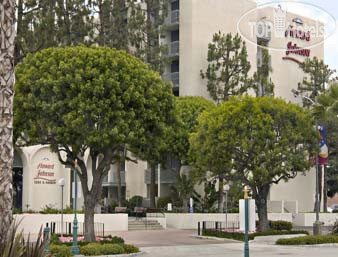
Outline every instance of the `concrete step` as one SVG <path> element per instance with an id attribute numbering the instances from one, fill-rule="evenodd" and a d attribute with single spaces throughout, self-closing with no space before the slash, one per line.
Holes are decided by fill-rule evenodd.
<path id="1" fill-rule="evenodd" d="M 160 230 L 164 228 L 160 225 L 160 223 L 155 220 L 129 220 L 128 223 L 128 230 Z"/>

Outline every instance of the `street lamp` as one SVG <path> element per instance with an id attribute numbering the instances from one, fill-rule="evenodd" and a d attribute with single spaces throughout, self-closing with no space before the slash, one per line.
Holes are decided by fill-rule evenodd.
<path id="1" fill-rule="evenodd" d="M 73 239 L 72 252 L 74 255 L 78 255 L 79 254 L 79 250 L 77 242 L 78 238 L 77 231 L 78 233 L 78 229 L 77 210 L 77 169 L 78 167 L 77 160 L 75 160 L 74 163 L 75 168 L 72 168 L 73 172 L 74 180 L 74 190 L 73 207 L 74 211 L 73 230 Z"/>
<path id="2" fill-rule="evenodd" d="M 226 204 L 225 208 L 226 212 L 226 231 L 228 228 L 228 216 L 227 218 L 228 214 L 228 191 L 230 190 L 230 186 L 227 184 L 226 183 L 223 187 L 224 193 L 225 191 L 226 200 Z"/>
<path id="3" fill-rule="evenodd" d="M 244 240 L 245 238 L 244 253 L 244 257 L 249 257 L 249 239 L 248 235 L 249 225 L 249 207 L 248 209 L 249 198 L 248 193 L 249 191 L 247 186 L 244 187 L 244 192 L 245 210 L 245 235 Z"/>
<path id="4" fill-rule="evenodd" d="M 316 154 L 315 161 L 316 173 L 315 180 L 316 186 L 315 201 L 315 205 L 316 219 L 313 225 L 313 234 L 316 235 L 320 235 L 321 233 L 321 223 L 319 220 L 319 213 L 320 209 L 319 198 L 319 165 L 318 154 Z M 306 96 L 301 95 L 299 91 L 294 89 L 291 90 L 295 97 L 299 97 L 299 96 L 308 101 L 313 105 L 317 104 L 310 98 Z M 318 126 L 316 126 L 316 129 L 318 129 Z"/>
<path id="5" fill-rule="evenodd" d="M 58 183 L 61 188 L 61 237 L 63 237 L 63 207 L 64 197 L 63 199 L 64 193 L 65 180 L 66 179 L 63 178 L 59 179 Z"/>

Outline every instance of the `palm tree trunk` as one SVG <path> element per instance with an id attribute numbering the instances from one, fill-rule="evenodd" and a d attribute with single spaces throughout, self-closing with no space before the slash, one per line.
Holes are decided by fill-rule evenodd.
<path id="1" fill-rule="evenodd" d="M 12 220 L 12 173 L 13 151 L 13 144 L 12 140 L 13 134 L 13 112 L 14 80 L 14 55 L 16 31 L 15 28 L 15 20 L 16 0 L 2 0 L 0 3 L 0 82 L 0 244 L 4 241 L 7 236 Z"/>

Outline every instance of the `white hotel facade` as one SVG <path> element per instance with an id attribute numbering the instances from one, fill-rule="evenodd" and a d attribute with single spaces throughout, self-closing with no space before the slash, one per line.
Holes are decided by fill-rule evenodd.
<path id="1" fill-rule="evenodd" d="M 175 96 L 186 96 L 191 95 L 209 97 L 206 87 L 206 81 L 201 79 L 200 71 L 207 68 L 207 55 L 208 45 L 211 41 L 214 33 L 218 32 L 235 34 L 239 32 L 245 39 L 252 73 L 255 71 L 261 60 L 261 51 L 257 46 L 257 34 L 252 35 L 252 22 L 262 22 L 267 25 L 269 21 L 279 21 L 283 17 L 285 22 L 295 27 L 301 23 L 311 26 L 318 26 L 318 22 L 280 9 L 276 6 L 256 9 L 256 1 L 243 0 L 171 0 L 167 22 L 167 31 L 160 41 L 169 45 L 169 54 L 172 61 L 165 69 L 164 78 L 173 82 Z M 65 178 L 64 205 L 71 205 L 71 184 L 72 178 L 70 170 L 60 164 L 56 154 L 51 153 L 48 146 L 31 146 L 15 150 L 14 172 L 19 190 L 15 195 L 17 208 L 39 210 L 46 205 L 52 205 L 60 209 L 61 203 L 61 187 L 57 184 L 60 178 Z M 320 44 L 305 51 L 297 51 L 297 47 L 303 48 L 322 41 L 323 37 L 296 37 L 296 34 L 289 33 L 285 36 L 285 28 L 282 29 L 283 35 L 276 38 L 273 32 L 258 36 L 267 42 L 268 46 L 279 50 L 270 50 L 272 71 L 270 75 L 275 85 L 275 96 L 294 102 L 300 102 L 300 99 L 295 99 L 291 90 L 297 88 L 297 84 L 302 81 L 304 74 L 298 64 L 308 57 L 316 56 L 322 60 L 324 56 L 324 45 Z M 299 175 L 294 179 L 287 182 L 272 186 L 269 197 L 271 211 L 303 212 L 312 211 L 314 204 L 315 182 L 314 170 L 310 170 L 306 175 Z M 150 178 L 146 162 L 139 161 L 138 163 L 126 162 L 122 167 L 122 183 L 123 193 L 127 199 L 135 195 L 140 195 L 148 199 Z M 117 193 L 117 182 L 116 167 L 112 166 L 108 175 L 104 182 L 103 197 L 107 199 L 116 199 Z M 170 195 L 170 186 L 176 179 L 173 171 L 169 169 L 161 171 L 159 191 L 160 196 Z M 43 183 L 38 178 L 38 172 L 49 172 L 50 181 Z M 275 17 L 279 11 L 283 11 L 284 15 Z M 80 199 L 80 207 L 84 201 Z M 90 162 L 89 156 L 85 161 Z"/>

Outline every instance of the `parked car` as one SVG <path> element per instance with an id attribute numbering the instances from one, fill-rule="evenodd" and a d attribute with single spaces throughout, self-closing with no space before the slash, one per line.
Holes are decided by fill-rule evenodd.
<path id="1" fill-rule="evenodd" d="M 338 204 L 332 204 L 330 208 L 328 208 L 328 210 L 329 212 L 338 213 Z"/>

